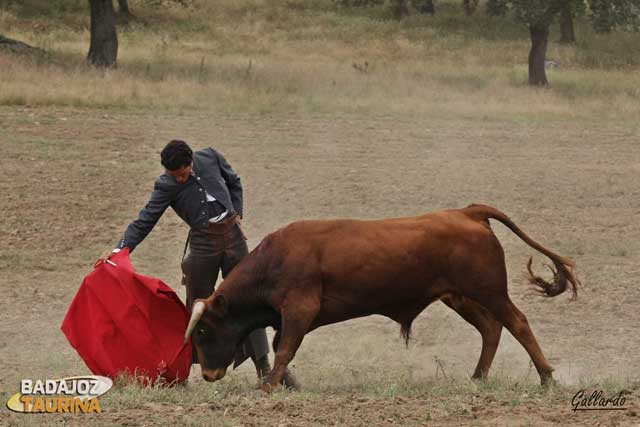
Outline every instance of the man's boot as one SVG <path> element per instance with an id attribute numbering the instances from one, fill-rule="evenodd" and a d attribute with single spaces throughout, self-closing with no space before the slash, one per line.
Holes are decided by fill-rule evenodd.
<path id="1" fill-rule="evenodd" d="M 271 368 L 267 354 L 261 358 L 257 360 L 254 360 L 256 371 L 258 378 L 261 383 L 265 383 L 266 382 L 271 371 Z"/>

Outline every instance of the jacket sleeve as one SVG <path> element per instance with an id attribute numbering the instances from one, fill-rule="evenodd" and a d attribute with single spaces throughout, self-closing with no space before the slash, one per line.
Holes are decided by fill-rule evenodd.
<path id="1" fill-rule="evenodd" d="M 243 217 L 243 191 L 240 178 L 221 153 L 217 152 L 218 162 L 220 166 L 221 174 L 225 181 L 231 197 L 231 201 L 235 210 L 240 217 Z"/>
<path id="2" fill-rule="evenodd" d="M 160 180 L 157 180 L 154 185 L 154 189 L 147 204 L 139 213 L 138 218 L 129 224 L 122 238 L 117 244 L 116 249 L 121 249 L 127 246 L 132 253 L 135 248 L 151 231 L 171 202 L 170 194 L 162 184 Z"/>

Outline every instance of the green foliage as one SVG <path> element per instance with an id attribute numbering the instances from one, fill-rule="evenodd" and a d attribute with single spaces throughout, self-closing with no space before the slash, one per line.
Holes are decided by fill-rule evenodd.
<path id="1" fill-rule="evenodd" d="M 486 11 L 489 16 L 505 16 L 509 8 L 509 4 L 508 0 L 488 0 L 486 4 Z"/>
<path id="2" fill-rule="evenodd" d="M 387 98 L 371 88 L 391 87 L 394 94 L 411 100 L 395 103 L 403 107 L 417 101 L 409 95 L 434 87 L 445 92 L 451 101 L 460 93 L 478 98 L 487 94 L 505 99 L 525 93 L 521 89 L 527 86 L 526 53 L 530 38 L 526 26 L 509 15 L 503 18 L 477 13 L 470 17 L 463 13 L 461 0 L 438 2 L 437 14 L 430 16 L 412 14 L 401 21 L 392 20 L 387 3 L 360 8 L 336 7 L 335 0 L 224 0 L 215 4 L 200 2 L 197 10 L 166 2 L 167 8 L 145 6 L 144 0 L 130 1 L 139 19 L 118 31 L 123 48 L 118 71 L 94 75 L 83 67 L 86 48 L 86 24 L 88 13 L 83 1 L 77 4 L 84 9 L 57 18 L 52 10 L 43 10 L 41 15 L 23 19 L 16 6 L 4 13 L 3 35 L 51 51 L 53 60 L 40 63 L 29 58 L 17 59 L 7 56 L 3 74 L 20 83 L 0 88 L 0 105 L 40 105 L 190 107 L 208 106 L 210 99 L 220 99 L 228 111 L 254 110 L 268 112 L 294 107 L 326 112 L 335 107 L 363 111 Z M 621 31 L 598 35 L 590 22 L 591 10 L 585 9 L 585 16 L 576 15 L 577 43 L 570 46 L 549 45 L 549 56 L 560 64 L 558 71 L 548 71 L 555 88 L 548 93 L 558 95 L 563 101 L 577 99 L 588 104 L 605 96 L 630 105 L 624 108 L 635 111 L 638 98 L 637 79 L 617 78 L 626 70 L 633 76 L 640 61 L 639 33 Z M 29 0 L 19 7 L 55 7 L 56 2 Z M 370 63 L 367 73 L 358 72 L 352 64 Z M 550 40 L 557 40 L 558 28 L 552 25 Z M 55 82 L 42 89 L 36 83 L 41 81 Z M 118 85 L 109 86 L 109 82 L 117 77 Z M 576 8 L 586 3 L 575 0 Z M 502 108 L 496 100 L 494 108 Z"/>
<path id="3" fill-rule="evenodd" d="M 194 5 L 194 0 L 143 0 L 143 2 L 146 6 L 155 8 L 173 4 L 176 4 L 185 7 L 190 7 Z"/>
<path id="4" fill-rule="evenodd" d="M 433 0 L 414 0 L 414 4 L 416 8 L 420 13 L 425 14 L 429 14 L 433 15 L 435 13 L 435 9 L 434 5 Z"/>
<path id="5" fill-rule="evenodd" d="M 478 0 L 463 0 L 463 8 L 465 12 L 465 14 L 470 15 L 474 13 L 477 8 L 478 4 Z"/>
<path id="6" fill-rule="evenodd" d="M 496 79 L 496 75 L 491 73 L 483 74 L 478 74 L 474 72 L 469 72 L 462 70 L 464 71 L 448 72 L 434 72 L 431 76 L 434 80 L 452 87 L 465 88 L 470 90 L 479 91 L 483 90 L 490 86 Z"/>
<path id="7" fill-rule="evenodd" d="M 347 7 L 363 7 L 375 5 L 379 5 L 385 2 L 384 0 L 335 0 L 336 4 L 340 6 Z"/>
<path id="8" fill-rule="evenodd" d="M 394 18 L 399 19 L 409 14 L 409 10 L 408 5 L 406 0 L 391 0 L 391 11 Z"/>
<path id="9" fill-rule="evenodd" d="M 583 14 L 589 9 L 590 16 L 594 29 L 599 32 L 608 32 L 616 27 L 631 30 L 638 30 L 640 26 L 640 3 L 636 0 L 510 0 L 516 19 L 528 25 L 541 26 L 549 25 L 561 9 L 565 2 L 569 2 L 574 16 Z"/>
<path id="10" fill-rule="evenodd" d="M 519 21 L 531 26 L 541 27 L 549 25 L 554 17 L 560 10 L 561 0 L 511 0 L 515 18 Z"/>
<path id="11" fill-rule="evenodd" d="M 640 4 L 635 0 L 590 0 L 589 3 L 591 11 L 591 18 L 594 28 L 599 32 L 609 32 L 615 27 L 620 27 L 628 29 L 632 29 L 637 31 L 640 27 Z"/>
<path id="12" fill-rule="evenodd" d="M 10 0 L 0 0 L 0 9 L 7 9 L 14 10 L 20 17 L 27 17 L 44 16 L 54 18 L 60 18 L 67 14 L 82 12 L 88 9 L 88 2 L 84 0 L 26 0 L 22 1 Z"/>
<path id="13" fill-rule="evenodd" d="M 621 68 L 640 65 L 640 43 L 638 43 L 638 34 L 635 32 L 616 32 L 608 34 L 599 34 L 590 29 L 590 31 L 583 31 L 577 41 L 576 46 L 576 61 L 584 67 L 596 69 L 604 69 Z"/>
<path id="14" fill-rule="evenodd" d="M 573 13 L 573 16 L 585 16 L 585 15 L 587 11 L 587 3 L 583 0 L 567 0 Z"/>

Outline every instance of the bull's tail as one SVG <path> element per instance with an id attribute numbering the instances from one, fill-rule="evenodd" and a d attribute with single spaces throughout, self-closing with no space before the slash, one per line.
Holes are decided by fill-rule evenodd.
<path id="1" fill-rule="evenodd" d="M 542 295 L 550 297 L 556 296 L 564 292 L 570 284 L 574 300 L 577 296 L 577 287 L 582 284 L 576 277 L 574 271 L 576 265 L 573 260 L 561 256 L 544 247 L 532 239 L 523 231 L 505 214 L 490 206 L 473 204 L 465 209 L 465 213 L 473 219 L 487 222 L 491 218 L 499 221 L 508 228 L 527 244 L 551 259 L 555 267 L 547 266 L 553 274 L 553 283 L 548 282 L 533 273 L 531 268 L 532 258 L 530 258 L 527 264 L 527 268 L 529 275 L 528 279 Z"/>

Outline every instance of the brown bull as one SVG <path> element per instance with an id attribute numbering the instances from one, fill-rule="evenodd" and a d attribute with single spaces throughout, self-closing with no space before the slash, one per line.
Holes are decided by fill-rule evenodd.
<path id="1" fill-rule="evenodd" d="M 488 206 L 472 205 L 467 208 L 430 213 L 416 217 L 369 221 L 347 220 L 307 221 L 296 222 L 267 236 L 227 277 L 209 299 L 196 301 L 185 339 L 192 335 L 205 380 L 212 381 L 222 378 L 233 359 L 236 347 L 253 329 L 270 326 L 276 330 L 273 345 L 276 353 L 273 371 L 263 388 L 268 390 L 280 383 L 305 334 L 321 326 L 368 315 L 381 314 L 400 323 L 403 336 L 408 340 L 412 322 L 432 301 L 441 300 L 475 327 L 481 334 L 483 343 L 480 357 L 474 374 L 474 378 L 486 378 L 500 339 L 502 326 L 506 327 L 529 353 L 543 384 L 552 378 L 552 368 L 544 356 L 524 315 L 510 300 L 507 290 L 507 276 L 503 249 L 490 227 L 489 218 L 500 221 L 530 246 L 550 258 L 555 267 L 553 284 L 533 275 L 528 264 L 531 283 L 546 296 L 560 295 L 570 285 L 575 297 L 579 282 L 573 274 L 574 262 L 558 255 L 535 242 L 504 214 Z"/>

